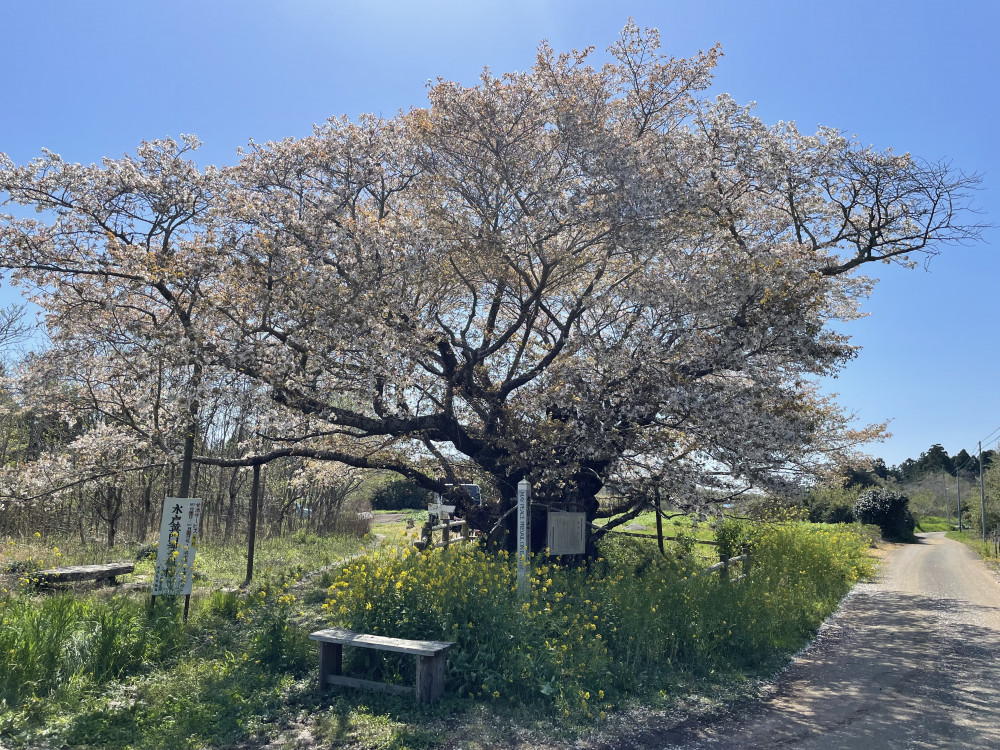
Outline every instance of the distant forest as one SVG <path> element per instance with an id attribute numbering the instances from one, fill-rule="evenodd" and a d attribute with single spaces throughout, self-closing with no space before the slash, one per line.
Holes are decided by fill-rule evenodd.
<path id="1" fill-rule="evenodd" d="M 882 484 L 890 480 L 902 483 L 916 482 L 933 475 L 940 476 L 944 474 L 971 482 L 978 479 L 980 469 L 978 455 L 969 453 L 964 448 L 953 456 L 949 455 L 942 445 L 936 443 L 927 450 L 921 453 L 917 459 L 908 458 L 896 466 L 887 466 L 883 459 L 877 457 L 870 465 L 847 467 L 845 476 L 844 487 L 864 487 Z M 987 472 L 998 456 L 997 451 L 987 450 L 982 453 L 983 472 Z"/>
<path id="2" fill-rule="evenodd" d="M 931 517 L 958 524 L 959 514 L 969 527 L 981 529 L 984 518 L 987 531 L 1000 539 L 1000 461 L 996 450 L 985 450 L 982 455 L 983 481 L 980 485 L 980 458 L 964 449 L 951 457 L 941 444 L 934 444 L 915 459 L 909 458 L 896 466 L 887 466 L 883 458 L 842 468 L 839 479 L 835 482 L 814 487 L 806 499 L 810 520 L 825 522 L 849 522 L 854 520 L 854 504 L 859 494 L 871 487 L 891 487 L 908 497 L 909 508 L 917 519 Z"/>

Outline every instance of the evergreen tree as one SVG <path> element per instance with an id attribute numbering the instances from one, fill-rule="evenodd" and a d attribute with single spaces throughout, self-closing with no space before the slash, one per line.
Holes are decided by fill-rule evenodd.
<path id="1" fill-rule="evenodd" d="M 921 453 L 915 467 L 915 474 L 919 475 L 931 472 L 943 470 L 952 475 L 955 475 L 955 464 L 941 444 L 934 444 L 925 452 Z"/>

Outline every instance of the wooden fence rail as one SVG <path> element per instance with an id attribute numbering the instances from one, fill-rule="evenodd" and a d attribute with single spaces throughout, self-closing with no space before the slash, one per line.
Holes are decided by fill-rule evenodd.
<path id="1" fill-rule="evenodd" d="M 470 541 L 474 538 L 468 525 L 464 519 L 456 519 L 454 520 L 446 520 L 436 524 L 429 521 L 422 527 L 420 537 L 413 545 L 419 549 L 426 549 L 430 547 L 447 547 L 452 543 L 458 543 Z M 434 542 L 434 532 L 440 532 L 440 541 Z M 457 537 L 452 535 L 452 529 L 458 529 Z"/>
<path id="2" fill-rule="evenodd" d="M 739 562 L 743 563 L 743 572 L 740 578 L 744 577 L 750 573 L 752 565 L 752 556 L 745 547 L 740 555 L 731 557 L 724 555 L 720 555 L 721 561 L 700 571 L 695 575 L 699 576 L 719 572 L 724 579 L 728 579 L 729 575 L 729 569 L 732 564 Z"/>

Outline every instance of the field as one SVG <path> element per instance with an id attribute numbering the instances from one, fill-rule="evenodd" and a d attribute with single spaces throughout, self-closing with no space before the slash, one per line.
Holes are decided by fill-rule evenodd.
<path id="1" fill-rule="evenodd" d="M 377 526 L 378 539 L 324 538 L 303 534 L 261 543 L 254 586 L 239 591 L 246 563 L 241 547 L 202 548 L 189 622 L 182 622 L 179 601 L 159 603 L 152 613 L 142 583 L 150 578 L 153 562 L 144 559 L 120 587 L 40 593 L 24 583 L 34 566 L 97 561 L 99 549 L 35 538 L 7 541 L 0 563 L 10 574 L 1 597 L 0 738 L 14 746 L 60 745 L 116 748 L 258 747 L 262 740 L 304 735 L 327 745 L 362 748 L 419 748 L 464 736 L 469 746 L 489 747 L 491 732 L 533 732 L 570 738 L 612 727 L 637 706 L 667 708 L 692 696 L 734 695 L 774 669 L 805 642 L 853 583 L 873 570 L 867 540 L 847 527 L 799 523 L 749 524 L 729 521 L 719 530 L 682 522 L 664 529 L 669 535 L 718 537 L 726 546 L 751 546 L 754 568 L 727 577 L 697 575 L 717 549 L 687 541 L 672 543 L 661 557 L 654 541 L 621 536 L 603 543 L 600 557 L 584 567 L 565 567 L 539 558 L 534 566 L 529 596 L 518 598 L 512 561 L 470 545 L 417 554 L 403 517 Z M 440 703 L 419 709 L 409 700 L 345 689 L 321 695 L 315 687 L 316 654 L 307 632 L 330 622 L 366 632 L 456 641 L 449 657 L 448 692 Z M 412 661 L 362 651 L 348 667 L 372 679 L 403 683 L 412 681 Z M 639 517 L 634 532 L 652 520 Z"/>
<path id="2" fill-rule="evenodd" d="M 917 532 L 950 531 L 958 527 L 951 523 L 947 519 L 930 515 L 918 517 L 915 530 Z"/>

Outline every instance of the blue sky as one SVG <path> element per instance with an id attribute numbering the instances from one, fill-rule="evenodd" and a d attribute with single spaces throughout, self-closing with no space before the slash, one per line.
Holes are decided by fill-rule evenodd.
<path id="1" fill-rule="evenodd" d="M 950 162 L 965 171 L 984 173 L 983 189 L 977 196 L 982 221 L 1000 223 L 1000 161 L 994 133 L 998 117 L 1000 3 L 991 0 L 838 2 L 721 0 L 641 2 L 441 0 L 437 2 L 298 0 L 104 1 L 0 0 L 0 28 L 4 62 L 0 100 L 0 149 L 20 163 L 48 148 L 73 161 L 89 162 L 131 151 L 141 140 L 194 132 L 205 142 L 199 162 L 231 163 L 240 144 L 308 134 L 312 124 L 333 115 L 372 112 L 388 115 L 424 103 L 426 82 L 439 76 L 472 85 L 484 65 L 498 72 L 530 67 L 538 41 L 545 38 L 558 50 L 609 45 L 631 14 L 641 26 L 659 27 L 667 52 L 684 57 L 721 41 L 724 53 L 713 90 L 756 103 L 764 121 L 793 120 L 805 131 L 823 123 L 857 135 L 862 142 Z M 998 429 L 996 290 L 1000 276 L 996 229 L 989 229 L 980 245 L 948 249 L 925 270 L 870 269 L 882 279 L 866 308 L 871 316 L 846 328 L 863 350 L 829 386 L 862 423 L 892 419 L 892 439 L 869 449 L 893 465 L 939 442 L 953 455 Z"/>

